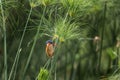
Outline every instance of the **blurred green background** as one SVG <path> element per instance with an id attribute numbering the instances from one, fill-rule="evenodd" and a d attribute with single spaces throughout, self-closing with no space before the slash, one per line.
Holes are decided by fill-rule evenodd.
<path id="1" fill-rule="evenodd" d="M 120 4 L 120 0 L 0 0 L 0 80 L 40 80 L 120 80 L 119 74 L 120 64 Z M 53 40 L 54 43 L 56 43 L 55 50 L 53 58 L 49 58 L 46 54 L 45 49 L 47 40 Z"/>

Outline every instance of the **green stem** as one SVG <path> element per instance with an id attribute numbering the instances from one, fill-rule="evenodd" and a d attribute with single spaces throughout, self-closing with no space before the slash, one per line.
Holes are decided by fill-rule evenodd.
<path id="1" fill-rule="evenodd" d="M 67 54 L 65 54 L 65 62 L 64 66 L 65 64 L 64 73 L 64 80 L 66 80 L 67 76 Z"/>
<path id="2" fill-rule="evenodd" d="M 105 1 L 104 9 L 103 20 L 103 24 L 101 36 L 101 43 L 100 47 L 101 51 L 100 49 L 99 62 L 98 67 L 100 73 L 101 60 L 102 53 L 103 43 L 104 33 L 105 23 L 106 17 L 105 19 L 106 15 L 106 8 L 107 6 Z"/>
<path id="3" fill-rule="evenodd" d="M 4 79 L 7 80 L 7 51 L 6 38 L 6 29 L 5 20 L 5 16 L 3 8 L 2 0 L 0 0 L 1 6 L 2 17 L 3 25 L 2 23 L 3 29 L 4 41 Z"/>
<path id="4" fill-rule="evenodd" d="M 43 17 L 45 13 L 46 8 L 45 6 L 43 13 L 39 24 L 38 27 L 34 40 L 30 53 L 28 57 L 26 65 L 23 72 L 23 77 L 22 75 L 23 80 L 24 80 L 24 76 L 28 67 L 29 64 L 32 56 L 32 52 L 33 53 L 36 42 L 39 35 L 40 27 L 41 26 Z"/>
<path id="5" fill-rule="evenodd" d="M 57 65 L 56 64 L 55 69 L 54 80 L 57 80 L 57 75 L 56 77 L 57 73 L 56 75 L 56 69 Z"/>
<path id="6" fill-rule="evenodd" d="M 48 67 L 50 63 L 50 58 L 49 58 L 43 67 L 43 68 L 48 69 Z"/>
<path id="7" fill-rule="evenodd" d="M 20 53 L 21 52 L 21 46 L 24 38 L 27 27 L 32 12 L 32 7 L 31 7 L 20 42 L 17 52 L 13 65 L 12 65 L 12 68 L 8 80 L 10 80 L 14 70 L 15 69 L 14 77 L 16 75 L 16 70 L 18 65 L 18 61 L 19 61 Z M 16 66 L 15 65 L 16 65 Z M 16 67 L 16 68 L 15 68 Z"/>

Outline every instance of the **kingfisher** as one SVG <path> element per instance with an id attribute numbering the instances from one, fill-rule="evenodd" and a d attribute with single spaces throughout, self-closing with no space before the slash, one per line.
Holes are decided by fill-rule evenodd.
<path id="1" fill-rule="evenodd" d="M 52 40 L 47 40 L 46 43 L 46 53 L 48 57 L 52 57 L 54 53 L 54 47 L 55 45 Z"/>

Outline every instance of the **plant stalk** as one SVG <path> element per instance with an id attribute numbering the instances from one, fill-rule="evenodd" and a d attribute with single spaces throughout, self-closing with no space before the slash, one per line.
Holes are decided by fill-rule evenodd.
<path id="1" fill-rule="evenodd" d="M 105 25 L 106 15 L 106 11 L 107 5 L 105 1 L 104 5 L 104 9 L 103 18 L 103 24 L 101 36 L 101 41 L 100 50 L 101 48 L 99 56 L 98 69 L 98 70 L 100 74 L 101 61 L 102 52 L 103 44 L 104 35 Z"/>
<path id="2" fill-rule="evenodd" d="M 37 41 L 37 39 L 39 35 L 40 27 L 42 23 L 42 20 L 46 10 L 46 8 L 45 6 L 43 13 L 39 24 L 38 27 L 34 40 L 30 53 L 28 57 L 26 65 L 23 72 L 23 77 L 22 75 L 23 80 L 24 80 L 25 74 L 29 64 L 34 50 L 35 45 Z"/>
<path id="3" fill-rule="evenodd" d="M 21 52 L 21 46 L 25 35 L 26 29 L 27 29 L 27 26 L 32 12 L 32 7 L 31 7 L 24 29 L 13 65 L 12 65 L 12 68 L 8 80 L 10 80 L 13 73 L 13 71 L 15 71 L 14 76 L 15 77 L 16 74 L 16 70 L 17 70 L 18 62 L 19 61 L 20 53 Z M 15 69 L 15 70 L 14 70 Z M 14 78 L 13 79 L 14 79 Z"/>
<path id="4" fill-rule="evenodd" d="M 6 31 L 5 18 L 5 14 L 3 8 L 2 0 L 0 0 L 1 5 L 1 9 L 2 17 L 3 25 L 2 23 L 3 29 L 4 41 L 4 80 L 7 80 L 7 46 L 6 35 Z"/>

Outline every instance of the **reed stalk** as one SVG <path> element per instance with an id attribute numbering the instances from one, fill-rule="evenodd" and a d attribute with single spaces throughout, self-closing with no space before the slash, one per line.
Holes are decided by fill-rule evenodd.
<path id="1" fill-rule="evenodd" d="M 6 27 L 5 22 L 6 24 L 5 19 L 5 12 L 3 8 L 3 5 L 2 0 L 0 0 L 1 6 L 2 19 L 2 24 L 3 30 L 4 42 L 4 80 L 7 80 L 7 46 L 6 33 Z"/>
<path id="2" fill-rule="evenodd" d="M 30 62 L 34 49 L 36 43 L 38 38 L 40 29 L 42 27 L 40 27 L 42 23 L 43 18 L 46 10 L 46 7 L 45 7 L 43 12 L 42 15 L 42 16 L 39 23 L 36 34 L 34 38 L 33 44 L 29 55 L 27 61 L 26 65 L 23 72 L 23 77 L 22 75 L 23 80 L 24 80 L 26 71 Z"/>
<path id="3" fill-rule="evenodd" d="M 101 33 L 101 41 L 100 48 L 101 50 L 100 51 L 98 64 L 98 70 L 100 74 L 101 61 L 102 52 L 103 44 L 104 34 L 106 21 L 106 13 L 107 3 L 105 1 L 104 5 L 104 9 L 103 18 L 103 25 Z"/>
<path id="4" fill-rule="evenodd" d="M 22 36 L 20 42 L 17 52 L 16 57 L 15 55 L 15 60 L 14 60 L 10 74 L 8 80 L 10 80 L 12 76 L 13 72 L 14 71 L 14 75 L 13 80 L 14 78 L 15 77 L 17 68 L 20 55 L 21 50 L 22 50 L 21 46 L 24 38 L 27 27 L 29 21 L 32 11 L 32 6 L 31 8 L 26 22 Z M 15 69 L 16 70 L 14 70 L 14 69 Z"/>

